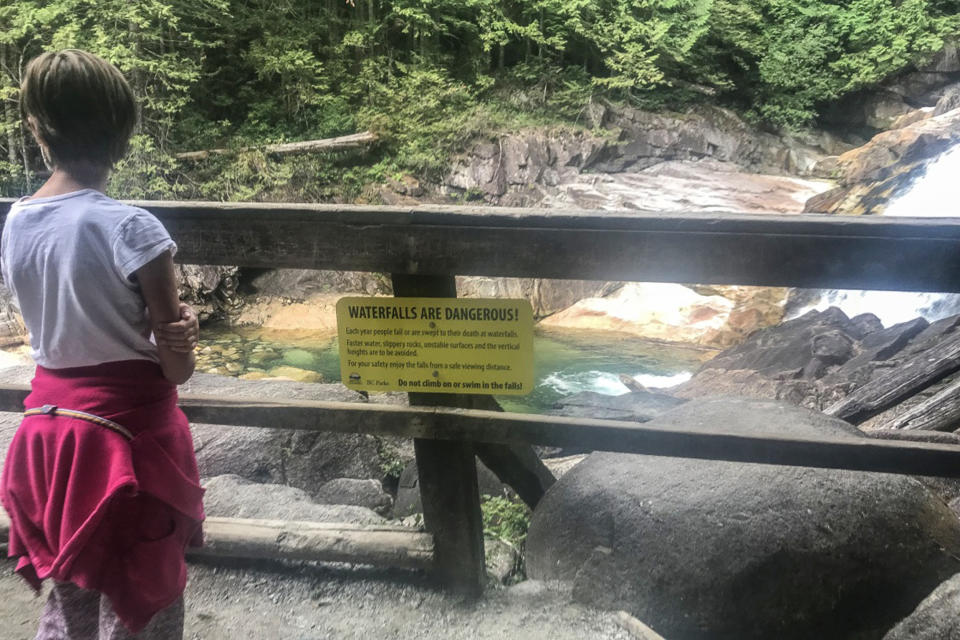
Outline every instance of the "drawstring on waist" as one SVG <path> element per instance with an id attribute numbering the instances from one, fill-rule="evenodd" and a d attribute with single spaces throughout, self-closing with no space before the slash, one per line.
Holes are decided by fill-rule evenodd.
<path id="1" fill-rule="evenodd" d="M 41 407 L 27 409 L 24 413 L 24 417 L 44 415 L 53 416 L 63 416 L 83 420 L 106 428 L 119 434 L 128 440 L 132 440 L 134 436 L 130 431 L 121 425 L 108 419 L 96 415 L 81 411 L 62 408 L 55 405 L 48 404 Z"/>

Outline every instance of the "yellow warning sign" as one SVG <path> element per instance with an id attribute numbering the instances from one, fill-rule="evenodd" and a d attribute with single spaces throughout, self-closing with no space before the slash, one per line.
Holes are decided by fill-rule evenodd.
<path id="1" fill-rule="evenodd" d="M 525 395 L 533 388 L 533 321 L 531 304 L 525 300 L 422 298 L 344 298 L 338 301 L 337 312 L 341 373 L 344 384 L 354 390 Z"/>

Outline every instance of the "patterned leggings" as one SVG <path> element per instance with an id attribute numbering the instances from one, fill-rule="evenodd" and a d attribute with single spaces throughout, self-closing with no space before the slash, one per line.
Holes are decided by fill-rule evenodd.
<path id="1" fill-rule="evenodd" d="M 146 627 L 138 635 L 131 634 L 115 614 L 109 600 L 98 592 L 82 589 L 71 583 L 59 582 L 54 584 L 40 619 L 39 629 L 34 640 L 181 640 L 183 635 L 184 606 L 182 597 L 165 609 L 157 613 Z"/>

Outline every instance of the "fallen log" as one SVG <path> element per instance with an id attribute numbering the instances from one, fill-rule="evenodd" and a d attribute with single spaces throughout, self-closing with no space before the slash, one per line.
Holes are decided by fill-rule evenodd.
<path id="1" fill-rule="evenodd" d="M 357 148 L 374 143 L 377 139 L 377 135 L 369 131 L 360 133 L 325 139 L 288 143 L 266 145 L 262 147 L 220 148 L 178 153 L 174 155 L 177 159 L 194 161 L 206 159 L 213 155 L 225 155 L 246 152 L 261 149 L 267 153 L 280 155 L 326 151 L 333 151 Z"/>
<path id="2" fill-rule="evenodd" d="M 960 427 L 960 380 L 957 380 L 923 402 L 897 418 L 889 427 L 893 429 L 910 430 L 953 431 Z"/>
<path id="3" fill-rule="evenodd" d="M 857 425 L 896 405 L 960 369 L 960 331 L 933 349 L 925 350 L 904 361 L 884 375 L 853 392 L 828 408 L 824 412 Z"/>
<path id="4" fill-rule="evenodd" d="M 433 561 L 433 540 L 432 535 L 403 527 L 291 521 L 241 519 L 216 517 L 208 517 L 204 524 L 204 547 L 187 550 L 190 558 L 230 558 L 340 562 L 415 569 L 430 569 Z M 10 524 L 6 514 L 0 509 L 0 539 L 6 540 Z"/>
<path id="5" fill-rule="evenodd" d="M 404 568 L 430 568 L 433 560 L 433 540 L 430 534 L 399 527 L 270 520 L 259 520 L 210 517 L 205 522 L 205 546 L 189 551 L 192 557 L 277 559 L 359 563 Z"/>

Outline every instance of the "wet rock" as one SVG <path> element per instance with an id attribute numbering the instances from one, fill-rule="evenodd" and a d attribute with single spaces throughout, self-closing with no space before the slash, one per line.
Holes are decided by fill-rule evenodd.
<path id="1" fill-rule="evenodd" d="M 649 391 L 639 391 L 613 396 L 588 391 L 575 394 L 560 400 L 550 414 L 563 416 L 645 422 L 687 401 L 664 393 Z"/>
<path id="2" fill-rule="evenodd" d="M 947 580 L 934 590 L 923 602 L 919 604 L 914 612 L 899 623 L 884 636 L 883 640 L 960 640 L 960 573 Z"/>
<path id="3" fill-rule="evenodd" d="M 316 372 L 290 366 L 278 366 L 270 369 L 267 373 L 269 377 L 286 379 L 298 382 L 315 383 L 322 383 L 324 380 L 322 375 Z"/>
<path id="4" fill-rule="evenodd" d="M 351 505 L 364 507 L 384 516 L 392 510 L 393 504 L 393 498 L 383 490 L 381 483 L 372 479 L 337 478 L 324 484 L 314 492 L 313 496 L 318 503 L 327 504 Z"/>
<path id="5" fill-rule="evenodd" d="M 204 508 L 208 516 L 256 519 L 273 519 L 316 522 L 338 522 L 365 525 L 383 524 L 385 520 L 369 509 L 357 506 L 316 504 L 306 492 L 292 487 L 275 484 L 258 484 L 234 475 L 221 475 L 205 480 Z"/>
<path id="6" fill-rule="evenodd" d="M 843 154 L 837 159 L 835 173 L 840 186 L 811 198 L 804 209 L 809 212 L 852 214 L 881 214 L 893 195 L 900 193 L 922 175 L 930 162 L 960 141 L 960 108 L 902 128 L 880 133 L 863 146 Z"/>
<path id="7" fill-rule="evenodd" d="M 924 107 L 926 108 L 915 109 L 897 118 L 889 128 L 892 129 L 898 129 L 906 127 L 934 116 L 934 107 Z"/>
<path id="8" fill-rule="evenodd" d="M 315 355 L 309 351 L 302 349 L 288 349 L 282 353 L 282 359 L 285 364 L 294 367 L 308 369 L 314 367 L 317 359 Z"/>
<path id="9" fill-rule="evenodd" d="M 894 475 L 604 453 L 595 453 L 557 481 L 534 512 L 526 546 L 527 573 L 532 579 L 572 581 L 575 600 L 606 609 L 624 609 L 670 637 L 753 638 L 848 638 L 859 632 L 873 638 L 915 607 L 931 588 L 960 569 L 960 523 L 944 504 L 913 479 Z M 652 426 L 697 430 L 721 425 L 737 432 L 760 431 L 802 437 L 864 438 L 851 426 L 818 413 L 776 403 L 729 399 L 689 402 L 648 423 Z"/>

